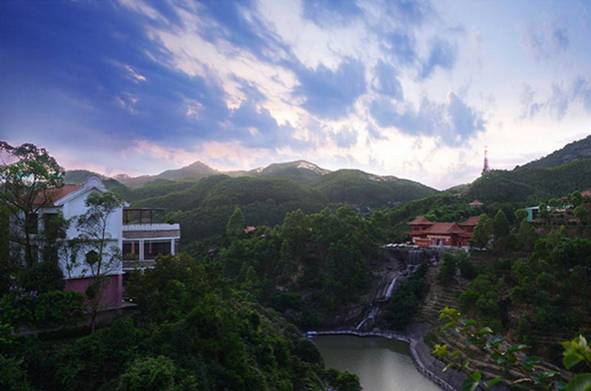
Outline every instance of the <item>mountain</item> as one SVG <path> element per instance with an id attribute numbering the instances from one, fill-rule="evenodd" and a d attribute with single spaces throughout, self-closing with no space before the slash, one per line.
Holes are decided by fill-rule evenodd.
<path id="1" fill-rule="evenodd" d="M 164 208 L 170 211 L 169 217 L 180 222 L 183 230 L 183 237 L 189 240 L 198 240 L 220 235 L 224 232 L 224 227 L 235 207 L 240 207 L 244 214 L 247 224 L 273 226 L 281 223 L 288 212 L 300 209 L 306 212 L 318 211 L 325 207 L 342 203 L 347 203 L 357 208 L 362 209 L 391 206 L 437 193 L 436 190 L 415 182 L 394 177 L 384 177 L 366 173 L 358 170 L 341 170 L 330 172 L 308 162 L 300 161 L 270 165 L 263 169 L 247 172 L 240 176 L 220 175 L 209 176 L 196 181 L 181 181 L 157 180 L 140 187 L 131 189 L 127 199 L 135 206 Z"/>
<path id="2" fill-rule="evenodd" d="M 314 182 L 313 187 L 326 197 L 332 203 L 348 203 L 360 207 L 376 207 L 393 206 L 403 202 L 428 196 L 438 192 L 434 189 L 416 182 L 391 176 L 380 176 L 353 169 L 343 169 L 325 174 Z"/>
<path id="3" fill-rule="evenodd" d="M 567 144 L 565 147 L 537 160 L 530 162 L 518 168 L 524 169 L 545 168 L 554 167 L 577 160 L 584 159 L 591 159 L 591 135 L 583 139 Z"/>
<path id="4" fill-rule="evenodd" d="M 571 143 L 560 149 L 542 158 L 518 167 L 512 170 L 494 170 L 482 176 L 469 185 L 465 193 L 468 197 L 488 201 L 527 202 L 535 202 L 539 199 L 557 197 L 576 191 L 580 191 L 591 188 L 591 136 L 584 139 Z"/>
<path id="5" fill-rule="evenodd" d="M 168 170 L 156 175 L 146 175 L 138 177 L 118 176 L 114 179 L 104 178 L 119 195 L 136 207 L 154 207 L 166 209 L 172 219 L 182 223 L 183 237 L 189 239 L 202 239 L 223 234 L 227 220 L 237 206 L 241 208 L 248 224 L 273 226 L 281 223 L 288 212 L 300 209 L 306 212 L 318 211 L 325 207 L 345 203 L 361 210 L 392 206 L 438 193 L 436 190 L 416 182 L 391 176 L 380 176 L 357 170 L 346 169 L 330 171 L 307 161 L 297 161 L 271 164 L 265 167 L 249 171 L 219 172 L 200 162 L 174 170 Z M 68 171 L 67 177 L 73 181 L 79 181 L 94 173 L 78 170 Z"/>
<path id="6" fill-rule="evenodd" d="M 330 171 L 322 168 L 313 163 L 303 160 L 299 160 L 297 161 L 271 164 L 266 167 L 250 171 L 249 174 L 254 175 L 268 176 L 281 177 L 298 181 L 304 180 L 310 180 L 329 173 Z"/>
<path id="7" fill-rule="evenodd" d="M 130 187 L 136 187 L 141 186 L 156 180 L 181 180 L 192 179 L 190 180 L 200 179 L 209 176 L 220 174 L 218 171 L 199 161 L 195 162 L 179 169 L 173 169 L 164 171 L 156 175 L 146 175 L 135 177 L 131 177 L 125 174 L 116 176 L 115 179 Z"/>

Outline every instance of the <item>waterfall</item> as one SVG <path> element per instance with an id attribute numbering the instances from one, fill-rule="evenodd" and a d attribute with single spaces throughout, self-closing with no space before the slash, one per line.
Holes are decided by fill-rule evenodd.
<path id="1" fill-rule="evenodd" d="M 391 297 L 397 281 L 399 275 L 397 274 L 392 280 L 389 285 L 386 291 L 385 295 L 385 299 L 386 301 L 390 300 Z"/>
<path id="2" fill-rule="evenodd" d="M 422 250 L 418 250 L 412 249 L 413 250 L 409 250 L 408 254 L 409 258 L 409 262 L 407 262 L 411 265 L 415 265 L 421 263 L 421 260 Z"/>
<path id="3" fill-rule="evenodd" d="M 356 330 L 360 330 L 369 320 L 374 320 L 378 313 L 379 309 L 379 307 L 374 302 L 371 307 L 370 311 L 369 311 L 367 316 L 359 322 L 360 323 L 356 326 Z"/>

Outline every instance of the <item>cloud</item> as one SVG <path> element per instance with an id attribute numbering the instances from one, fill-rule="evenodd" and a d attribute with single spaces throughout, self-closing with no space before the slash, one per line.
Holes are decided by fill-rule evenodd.
<path id="1" fill-rule="evenodd" d="M 350 23 L 357 18 L 363 15 L 362 9 L 352 0 L 348 1 L 330 0 L 304 0 L 303 3 L 302 15 L 304 18 L 312 21 L 320 27 L 335 25 L 345 25 Z"/>
<path id="2" fill-rule="evenodd" d="M 348 128 L 342 128 L 334 134 L 333 137 L 336 143 L 339 148 L 349 148 L 357 142 L 357 134 L 354 129 Z"/>
<path id="3" fill-rule="evenodd" d="M 249 101 L 244 101 L 238 108 L 231 113 L 227 123 L 224 127 L 227 133 L 218 139 L 225 140 L 239 140 L 243 145 L 260 148 L 272 149 L 284 145 L 288 145 L 293 148 L 297 149 L 305 144 L 301 141 L 293 138 L 294 129 L 288 125 L 284 125 L 280 126 L 267 109 L 257 105 L 253 102 Z"/>
<path id="4" fill-rule="evenodd" d="M 373 86 L 374 90 L 379 93 L 397 100 L 403 100 L 403 90 L 400 82 L 397 77 L 397 71 L 393 66 L 380 60 L 377 64 L 374 70 L 376 76 L 374 77 Z"/>
<path id="5" fill-rule="evenodd" d="M 419 77 L 422 79 L 426 79 L 438 68 L 448 70 L 452 69 L 455 64 L 457 56 L 457 49 L 455 45 L 446 40 L 436 38 L 431 41 L 430 46 L 429 53 L 426 59 L 422 63 L 419 72 Z"/>
<path id="6" fill-rule="evenodd" d="M 538 97 L 533 89 L 529 84 L 525 84 L 522 88 L 521 105 L 520 119 L 531 119 L 544 113 L 548 114 L 551 118 L 558 120 L 562 120 L 573 106 L 577 106 L 587 112 L 591 113 L 591 82 L 582 76 L 578 76 L 567 85 L 563 83 L 552 83 L 550 96 L 543 98 Z"/>
<path id="7" fill-rule="evenodd" d="M 524 44 L 534 58 L 539 61 L 552 58 L 567 50 L 570 42 L 569 36 L 567 28 L 559 25 L 546 23 L 542 28 L 531 28 L 526 31 L 524 39 Z"/>
<path id="8" fill-rule="evenodd" d="M 397 30 L 396 31 L 386 32 L 383 36 L 382 46 L 385 53 L 391 60 L 400 65 L 406 65 L 413 64 L 416 60 L 416 41 L 413 35 L 407 31 Z"/>
<path id="9" fill-rule="evenodd" d="M 196 21 L 203 25 L 199 30 L 204 39 L 221 44 L 228 42 L 236 47 L 244 49 L 263 61 L 274 63 L 291 58 L 290 50 L 273 31 L 269 30 L 256 11 L 256 3 L 252 0 L 244 1 L 205 1 L 198 4 L 195 12 L 200 16 Z"/>
<path id="10" fill-rule="evenodd" d="M 124 68 L 127 71 L 128 75 L 131 79 L 132 80 L 137 83 L 144 82 L 147 80 L 145 76 L 138 72 L 132 67 L 129 65 L 125 65 Z"/>
<path id="11" fill-rule="evenodd" d="M 347 115 L 358 98 L 366 92 L 365 69 L 362 62 L 355 59 L 347 58 L 340 63 L 336 70 L 332 70 L 323 65 L 319 65 L 315 70 L 300 65 L 294 70 L 298 78 L 299 84 L 294 91 L 294 96 L 303 99 L 302 106 L 308 111 L 321 117 L 335 119 Z"/>
<path id="12" fill-rule="evenodd" d="M 381 10 L 388 18 L 392 18 L 400 23 L 404 24 L 421 25 L 434 11 L 430 1 L 416 0 L 386 0 L 381 6 Z"/>
<path id="13" fill-rule="evenodd" d="M 378 124 L 383 127 L 393 126 L 403 133 L 416 136 L 422 135 L 436 137 L 446 144 L 451 145 L 461 145 L 471 138 L 477 133 L 484 130 L 485 122 L 481 113 L 467 105 L 461 98 L 451 91 L 448 95 L 447 102 L 443 103 L 434 102 L 425 97 L 421 101 L 417 110 L 410 103 L 394 105 L 389 99 L 376 99 L 370 105 L 370 112 Z"/>

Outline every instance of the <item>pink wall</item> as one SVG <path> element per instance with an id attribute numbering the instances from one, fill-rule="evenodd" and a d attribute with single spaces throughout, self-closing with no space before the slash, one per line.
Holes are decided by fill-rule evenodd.
<path id="1" fill-rule="evenodd" d="M 104 286 L 100 303 L 101 307 L 106 308 L 116 308 L 120 307 L 122 303 L 123 285 L 122 273 L 117 275 L 108 276 Z M 77 292 L 84 294 L 86 290 L 93 280 L 92 278 L 78 278 L 76 279 L 69 279 L 65 280 L 65 290 Z"/>

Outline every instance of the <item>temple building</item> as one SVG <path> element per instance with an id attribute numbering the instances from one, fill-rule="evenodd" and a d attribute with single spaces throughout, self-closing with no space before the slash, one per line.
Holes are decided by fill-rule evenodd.
<path id="1" fill-rule="evenodd" d="M 410 234 L 413 243 L 421 247 L 438 247 L 442 246 L 459 247 L 468 247 L 473 234 L 474 230 L 480 219 L 480 216 L 474 216 L 462 222 L 433 222 L 429 220 L 424 216 L 419 216 L 408 223 L 411 228 Z"/>

